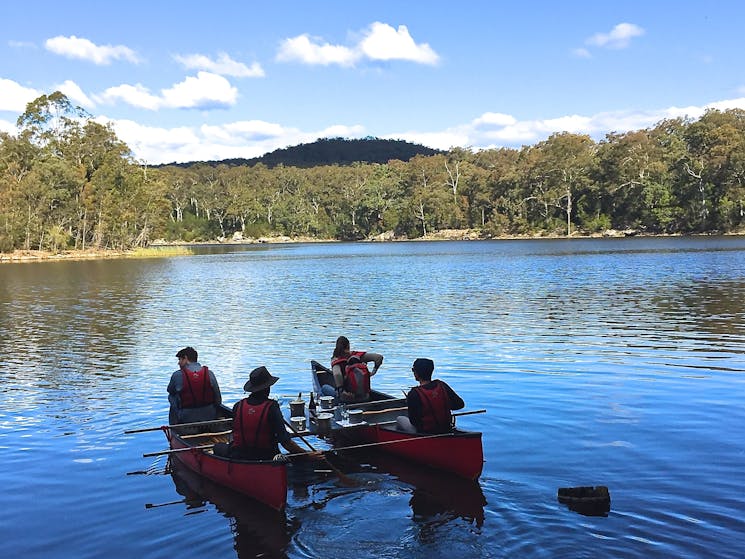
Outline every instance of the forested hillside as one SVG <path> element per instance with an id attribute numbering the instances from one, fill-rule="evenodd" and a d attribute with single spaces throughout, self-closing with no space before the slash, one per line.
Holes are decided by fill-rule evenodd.
<path id="1" fill-rule="evenodd" d="M 280 165 L 301 167 L 305 168 L 324 165 L 347 165 L 355 163 L 386 163 L 391 160 L 407 161 L 417 155 L 434 155 L 442 151 L 400 140 L 388 140 L 376 138 L 355 139 L 333 138 L 326 138 L 309 143 L 276 150 L 259 157 L 248 159 L 228 159 L 217 161 L 195 162 L 172 164 L 172 166 L 188 168 L 201 163 L 215 167 L 219 165 L 238 166 L 252 166 L 260 163 L 270 168 Z"/>
<path id="2" fill-rule="evenodd" d="M 482 236 L 592 233 L 609 229 L 631 229 L 644 233 L 709 233 L 744 232 L 745 223 L 745 110 L 709 111 L 698 120 L 668 119 L 649 129 L 609 134 L 599 143 L 584 135 L 559 132 L 536 144 L 518 149 L 469 150 L 463 149 L 384 162 L 304 166 L 280 164 L 167 166 L 155 169 L 134 162 L 127 146 L 107 127 L 94 122 L 59 92 L 34 100 L 18 119 L 18 135 L 0 134 L 0 250 L 29 249 L 51 250 L 145 246 L 156 239 L 193 241 L 226 238 L 239 231 L 245 236 L 279 235 L 362 240 L 388 231 L 399 237 L 418 237 L 444 229 L 474 229 Z"/>

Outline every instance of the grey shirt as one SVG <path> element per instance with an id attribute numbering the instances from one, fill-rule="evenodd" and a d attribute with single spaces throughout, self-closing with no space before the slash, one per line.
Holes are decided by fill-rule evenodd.
<path id="1" fill-rule="evenodd" d="M 170 406 L 169 417 L 169 424 L 186 423 L 202 421 L 208 421 L 217 418 L 217 408 L 222 402 L 220 389 L 213 371 L 208 369 L 209 380 L 214 394 L 215 402 L 203 407 L 183 409 L 181 405 L 181 399 L 180 395 L 183 388 L 183 372 L 179 369 L 173 373 L 167 388 Z M 197 371 L 203 367 L 199 362 L 192 362 L 185 366 L 188 371 Z"/>

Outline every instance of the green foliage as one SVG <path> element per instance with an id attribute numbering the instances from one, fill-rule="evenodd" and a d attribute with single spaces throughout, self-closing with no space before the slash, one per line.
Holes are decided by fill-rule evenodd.
<path id="1" fill-rule="evenodd" d="M 612 228 L 612 224 L 610 216 L 603 214 L 596 214 L 589 216 L 583 213 L 579 213 L 578 220 L 581 228 L 589 233 L 597 233 L 608 230 Z"/>
<path id="2" fill-rule="evenodd" d="M 165 239 L 169 241 L 173 241 L 196 242 L 212 240 L 216 238 L 219 234 L 219 230 L 216 225 L 205 217 L 197 216 L 189 212 L 184 212 L 182 221 L 172 221 L 168 223 L 166 230 Z"/>
<path id="3" fill-rule="evenodd" d="M 12 253 L 16 247 L 16 243 L 12 236 L 4 233 L 0 233 L 0 253 Z"/>
<path id="4" fill-rule="evenodd" d="M 650 129 L 610 135 L 597 144 L 585 135 L 557 133 L 531 147 L 477 151 L 455 148 L 447 152 L 422 152 L 421 146 L 387 141 L 330 139 L 275 152 L 261 162 L 228 162 L 147 168 L 133 163 L 128 147 L 110 129 L 91 120 L 58 91 L 33 101 L 18 119 L 19 135 L 0 134 L 0 250 L 145 247 L 153 239 L 194 242 L 230 237 L 238 230 L 245 238 L 278 235 L 356 240 L 391 233 L 413 239 L 445 229 L 480 229 L 484 235 L 559 235 L 629 228 L 655 233 L 727 232 L 745 230 L 745 111 L 708 111 L 699 121 L 667 120 Z M 371 162 L 359 162 L 361 152 Z"/>
<path id="5" fill-rule="evenodd" d="M 364 139 L 322 138 L 310 143 L 278 149 L 260 157 L 249 159 L 229 159 L 217 161 L 182 163 L 173 165 L 186 168 L 205 164 L 214 167 L 221 165 L 234 166 L 252 166 L 260 163 L 272 169 L 278 165 L 307 168 L 330 165 L 351 165 L 355 163 L 387 163 L 392 160 L 407 161 L 418 154 L 428 156 L 438 154 L 439 150 L 401 140 L 389 140 L 370 137 Z"/>

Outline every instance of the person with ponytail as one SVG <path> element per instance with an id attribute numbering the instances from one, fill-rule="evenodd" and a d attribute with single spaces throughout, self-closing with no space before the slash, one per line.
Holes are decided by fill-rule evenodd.
<path id="1" fill-rule="evenodd" d="M 376 374 L 383 361 L 383 356 L 376 353 L 364 351 L 352 351 L 347 337 L 339 336 L 336 341 L 335 349 L 332 356 L 331 365 L 335 386 L 325 385 L 321 387 L 323 395 L 336 396 L 340 402 L 360 402 L 370 400 L 370 378 Z M 366 363 L 374 363 L 373 369 L 369 370 Z"/>

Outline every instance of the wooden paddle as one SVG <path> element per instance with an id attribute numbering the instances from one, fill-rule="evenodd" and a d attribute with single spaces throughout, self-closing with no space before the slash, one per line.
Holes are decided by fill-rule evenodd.
<path id="1" fill-rule="evenodd" d="M 203 437 L 212 436 L 220 436 L 232 434 L 232 430 L 226 430 L 228 431 L 212 432 L 207 432 L 184 435 L 180 435 L 182 439 L 186 439 Z"/>
<path id="2" fill-rule="evenodd" d="M 203 445 L 190 447 L 186 447 L 177 449 L 171 449 L 167 450 L 148 453 L 144 453 L 142 457 L 150 457 L 154 456 L 171 454 L 193 450 L 204 450 L 214 448 L 215 444 L 210 444 L 208 445 Z"/>
<path id="3" fill-rule="evenodd" d="M 202 426 L 220 423 L 229 422 L 233 420 L 232 418 L 225 418 L 214 420 L 197 422 L 168 425 L 138 429 L 124 431 L 124 434 L 131 434 L 161 430 L 166 429 L 186 427 Z"/>
<path id="4" fill-rule="evenodd" d="M 331 469 L 337 476 L 342 483 L 348 486 L 355 486 L 359 485 L 358 483 L 347 476 L 332 464 L 330 462 L 324 455 L 324 451 L 319 451 L 311 445 L 309 441 L 299 433 L 295 429 L 287 420 L 283 418 L 285 425 L 298 437 L 299 437 L 312 452 L 321 455 Z M 295 456 L 301 456 L 307 454 L 305 453 L 300 454 L 297 453 L 293 454 L 287 454 L 286 457 Z"/>
<path id="5" fill-rule="evenodd" d="M 454 417 L 457 417 L 467 415 L 486 413 L 487 410 L 483 409 L 478 410 L 470 411 L 455 413 L 450 414 Z M 392 420 L 388 421 L 374 423 L 368 423 L 368 425 L 388 425 L 392 424 L 397 423 L 397 420 Z"/>
<path id="6" fill-rule="evenodd" d="M 367 411 L 362 412 L 362 415 L 367 415 L 380 414 L 389 412 L 400 411 L 408 410 L 408 406 L 403 406 L 405 407 L 388 408 L 379 410 Z"/>
<path id="7" fill-rule="evenodd" d="M 371 443 L 367 443 L 333 448 L 325 451 L 318 451 L 319 453 L 324 454 L 347 450 L 351 450 L 363 448 L 367 448 L 387 445 L 392 444 L 396 444 L 414 441 L 419 441 L 427 439 L 450 437 L 458 435 L 457 433 L 449 432 L 440 434 L 426 435 L 409 438 Z M 296 453 L 294 454 L 286 454 L 287 457 L 301 456 L 306 453 Z"/>

